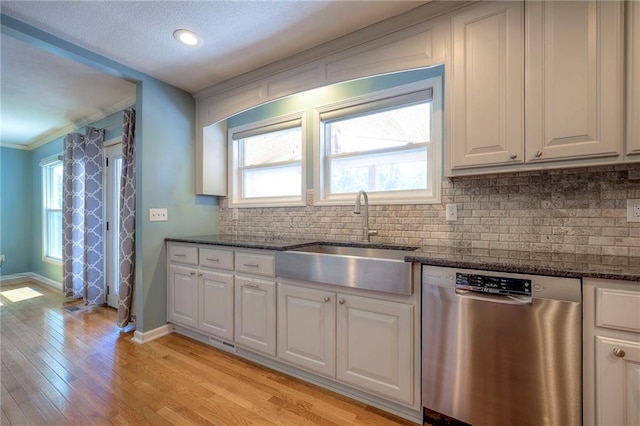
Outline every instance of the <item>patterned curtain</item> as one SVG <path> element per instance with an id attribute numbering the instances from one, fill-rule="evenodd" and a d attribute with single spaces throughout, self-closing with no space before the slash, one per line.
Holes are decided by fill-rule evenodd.
<path id="1" fill-rule="evenodd" d="M 103 194 L 102 181 L 104 129 L 88 127 L 85 136 L 76 133 L 67 135 L 64 141 L 63 231 L 63 276 L 65 297 L 81 298 L 88 304 L 105 304 L 104 250 L 103 233 Z"/>
<path id="2" fill-rule="evenodd" d="M 136 116 L 135 109 L 124 111 L 122 143 L 122 155 L 123 153 L 119 217 L 120 223 L 119 237 L 120 241 L 119 256 L 120 265 L 119 288 L 119 303 L 117 311 L 117 325 L 124 328 L 131 320 L 132 303 L 135 275 L 135 143 L 135 126 Z"/>

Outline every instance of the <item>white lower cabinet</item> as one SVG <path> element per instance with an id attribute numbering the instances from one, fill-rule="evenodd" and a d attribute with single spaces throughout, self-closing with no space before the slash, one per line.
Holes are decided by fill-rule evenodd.
<path id="1" fill-rule="evenodd" d="M 597 336 L 595 342 L 595 358 L 597 402 L 596 406 L 597 418 L 596 425 L 640 425 L 640 342 L 636 342 Z"/>
<path id="2" fill-rule="evenodd" d="M 199 292 L 198 296 L 199 306 L 198 329 L 212 335 L 228 341 L 232 341 L 234 337 L 233 327 L 234 319 L 234 278 L 232 273 L 204 270 L 199 271 Z"/>
<path id="3" fill-rule="evenodd" d="M 640 283 L 594 279 L 585 279 L 583 283 L 584 313 L 584 425 L 610 426 L 636 426 L 640 424 Z"/>
<path id="4" fill-rule="evenodd" d="M 413 362 L 413 306 L 408 304 L 338 294 L 337 325 L 337 378 L 346 383 L 407 403 L 413 403 L 413 385 L 414 373 L 412 368 Z"/>
<path id="5" fill-rule="evenodd" d="M 278 342 L 278 357 L 283 360 L 314 372 L 331 377 L 335 377 L 335 293 L 278 283 L 278 318 L 277 322 Z"/>
<path id="6" fill-rule="evenodd" d="M 235 340 L 237 344 L 272 356 L 276 356 L 276 311 L 275 282 L 266 280 L 236 275 L 235 282 Z"/>
<path id="7" fill-rule="evenodd" d="M 170 264 L 169 269 L 168 292 L 168 317 L 169 321 L 183 325 L 193 327 L 197 327 L 198 317 L 198 283 L 197 268 L 174 264 Z"/>
<path id="8" fill-rule="evenodd" d="M 386 398 L 407 404 L 414 404 L 414 307 L 409 304 L 357 296 L 293 285 L 278 283 L 278 358 L 296 366 L 330 377 L 334 377 L 339 381 Z"/>

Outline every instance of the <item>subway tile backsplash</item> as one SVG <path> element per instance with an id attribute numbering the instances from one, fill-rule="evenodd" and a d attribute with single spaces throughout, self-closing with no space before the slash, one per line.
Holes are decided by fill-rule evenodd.
<path id="1" fill-rule="evenodd" d="M 370 238 L 374 242 L 381 242 L 405 245 L 496 249 L 561 253 L 578 253 L 629 256 L 640 256 L 640 223 L 626 223 L 626 202 L 627 198 L 640 199 L 640 162 L 636 164 L 452 178 L 442 184 L 442 203 L 435 205 L 400 205 L 370 206 L 369 228 L 379 232 L 379 236 Z M 308 191 L 306 207 L 251 208 L 239 210 L 238 220 L 233 220 L 226 198 L 221 200 L 219 234 L 345 241 L 361 241 L 362 216 L 352 214 L 353 206 L 313 206 L 313 193 Z M 457 203 L 459 219 L 455 222 L 445 222 L 445 206 L 449 203 Z"/>

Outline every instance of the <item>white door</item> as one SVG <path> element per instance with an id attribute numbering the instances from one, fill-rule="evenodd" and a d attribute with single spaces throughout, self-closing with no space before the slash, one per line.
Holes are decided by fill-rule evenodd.
<path id="1" fill-rule="evenodd" d="M 199 329 L 212 335 L 217 336 L 228 341 L 233 341 L 233 324 L 234 318 L 233 311 L 234 289 L 233 285 L 234 281 L 233 274 L 229 273 L 204 270 L 199 271 L 199 302 L 200 306 L 198 324 Z"/>
<path id="2" fill-rule="evenodd" d="M 412 405 L 414 400 L 413 341 L 413 306 L 407 304 L 346 295 L 338 294 L 337 323 L 337 370 L 336 375 L 339 380 L 353 385 Z"/>
<path id="3" fill-rule="evenodd" d="M 456 14 L 452 18 L 453 54 L 452 88 L 453 100 L 451 106 L 451 130 L 450 159 L 453 170 L 471 167 L 522 163 L 524 140 L 524 100 L 523 7 L 522 2 L 497 2 L 478 5 Z"/>
<path id="4" fill-rule="evenodd" d="M 169 304 L 169 321 L 173 323 L 180 324 L 196 328 L 198 321 L 198 317 L 197 313 L 198 309 L 197 301 L 198 295 L 198 283 L 197 270 L 193 267 L 183 266 L 171 263 L 169 267 L 169 278 L 168 282 L 169 292 L 168 298 Z"/>
<path id="5" fill-rule="evenodd" d="M 276 352 L 276 316 L 275 311 L 276 303 L 274 282 L 239 276 L 235 276 L 235 342 L 240 345 L 274 356 Z"/>
<path id="6" fill-rule="evenodd" d="M 623 16 L 623 1 L 532 1 L 524 3 L 527 10 L 527 26 L 526 113 L 526 161 L 531 162 L 550 160 L 608 156 L 617 156 L 621 151 L 623 94 L 622 87 L 623 44 L 622 40 Z"/>
<path id="7" fill-rule="evenodd" d="M 122 151 L 121 143 L 117 143 L 104 148 L 104 192 L 103 192 L 105 211 L 105 273 L 107 298 L 107 302 L 110 307 L 118 307 L 119 275 L 119 218 L 122 163 Z"/>
<path id="8" fill-rule="evenodd" d="M 335 293 L 278 283 L 277 336 L 278 358 L 282 359 L 309 370 L 331 377 L 335 377 Z"/>
<path id="9" fill-rule="evenodd" d="M 597 335 L 595 348 L 596 362 L 596 414 L 597 418 L 596 425 L 615 425 L 628 426 L 640 424 L 640 343 L 598 336 Z"/>

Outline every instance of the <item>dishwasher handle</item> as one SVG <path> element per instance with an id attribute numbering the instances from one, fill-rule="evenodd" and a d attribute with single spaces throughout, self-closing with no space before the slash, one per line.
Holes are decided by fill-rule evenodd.
<path id="1" fill-rule="evenodd" d="M 527 305 L 532 303 L 532 298 L 527 296 L 498 295 L 489 295 L 469 290 L 465 290 L 456 288 L 455 292 L 458 297 L 488 302 L 505 304 L 516 305 Z"/>

